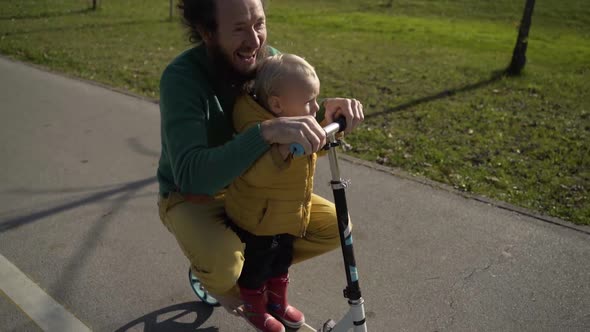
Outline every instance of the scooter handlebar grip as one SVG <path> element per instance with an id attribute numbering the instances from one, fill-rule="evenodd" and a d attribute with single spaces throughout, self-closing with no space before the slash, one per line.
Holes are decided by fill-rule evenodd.
<path id="1" fill-rule="evenodd" d="M 304 150 L 303 146 L 298 143 L 292 143 L 290 146 L 290 152 L 295 156 L 301 156 L 305 154 L 305 150 Z"/>
<path id="2" fill-rule="evenodd" d="M 344 117 L 340 117 L 333 122 L 335 123 L 330 124 L 323 129 L 326 131 L 326 134 L 331 134 L 331 130 L 332 131 L 340 132 L 345 130 L 346 128 L 346 120 Z M 305 154 L 305 151 L 303 147 L 298 143 L 292 143 L 290 146 L 290 152 L 295 156 L 301 156 Z M 336 123 L 337 125 L 337 130 L 335 127 Z"/>
<path id="3" fill-rule="evenodd" d="M 335 120 L 339 125 L 339 128 L 338 132 L 341 132 L 345 130 L 347 125 L 346 124 L 346 118 L 342 116 Z"/>
<path id="4" fill-rule="evenodd" d="M 344 117 L 340 117 L 333 122 L 329 124 L 323 128 L 327 136 L 343 131 L 346 127 L 346 121 Z"/>

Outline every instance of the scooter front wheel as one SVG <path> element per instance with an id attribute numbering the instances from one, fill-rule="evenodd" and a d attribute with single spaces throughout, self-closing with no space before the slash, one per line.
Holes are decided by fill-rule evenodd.
<path id="1" fill-rule="evenodd" d="M 189 282 L 192 289 L 198 298 L 203 302 L 211 306 L 217 307 L 221 304 L 212 296 L 205 290 L 200 281 L 193 273 L 189 267 Z"/>

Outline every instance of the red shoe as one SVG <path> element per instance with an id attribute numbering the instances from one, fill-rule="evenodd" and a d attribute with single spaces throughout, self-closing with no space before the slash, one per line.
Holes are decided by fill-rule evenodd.
<path id="1" fill-rule="evenodd" d="M 244 302 L 243 311 L 239 312 L 246 320 L 251 325 L 255 328 L 257 332 L 285 332 L 285 327 L 276 319 L 267 312 L 266 304 L 267 304 L 265 289 L 264 287 L 259 289 L 250 289 L 240 288 L 240 292 L 241 298 Z"/>
<path id="2" fill-rule="evenodd" d="M 281 276 L 269 279 L 266 284 L 267 285 L 268 299 L 268 309 L 271 314 L 289 328 L 298 329 L 305 323 L 305 319 L 303 313 L 294 307 L 289 305 L 287 299 L 287 288 L 289 281 L 288 274 L 286 274 Z"/>

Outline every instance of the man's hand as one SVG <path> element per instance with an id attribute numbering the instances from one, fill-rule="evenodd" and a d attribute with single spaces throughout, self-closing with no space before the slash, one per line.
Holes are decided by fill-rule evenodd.
<path id="1" fill-rule="evenodd" d="M 323 129 L 313 116 L 303 116 L 299 117 L 283 117 L 265 121 L 260 124 L 262 137 L 270 144 L 276 143 L 283 144 L 299 143 L 305 151 L 306 155 L 316 152 L 322 148 L 326 143 L 326 137 Z"/>
<path id="2" fill-rule="evenodd" d="M 325 109 L 325 117 L 327 124 L 332 123 L 336 119 L 343 115 L 346 119 L 346 128 L 345 133 L 349 133 L 359 125 L 364 119 L 363 106 L 357 99 L 335 98 L 328 98 L 323 101 L 323 105 Z"/>

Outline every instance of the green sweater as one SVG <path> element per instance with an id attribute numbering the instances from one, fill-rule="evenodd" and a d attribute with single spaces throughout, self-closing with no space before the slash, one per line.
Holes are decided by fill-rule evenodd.
<path id="1" fill-rule="evenodd" d="M 162 148 L 157 175 L 161 194 L 176 191 L 189 194 L 199 194 L 214 195 L 229 184 L 237 177 L 247 170 L 257 159 L 269 149 L 269 144 L 262 139 L 259 125 L 237 135 L 233 132 L 232 117 L 233 104 L 239 92 L 215 73 L 204 45 L 199 45 L 184 52 L 171 62 L 164 71 L 160 83 L 161 141 Z M 270 48 L 270 54 L 278 53 L 275 49 Z"/>

